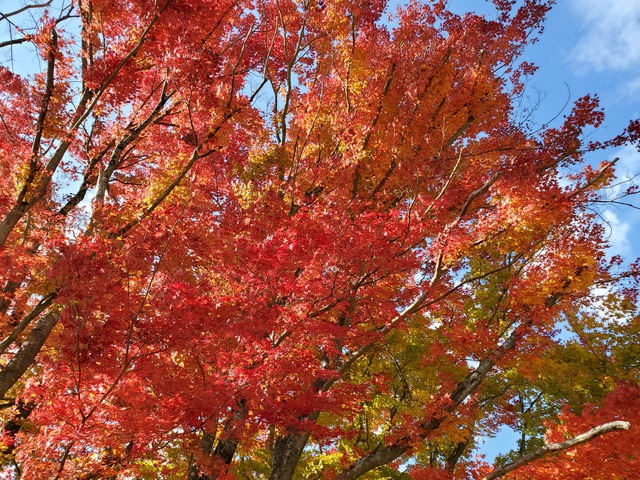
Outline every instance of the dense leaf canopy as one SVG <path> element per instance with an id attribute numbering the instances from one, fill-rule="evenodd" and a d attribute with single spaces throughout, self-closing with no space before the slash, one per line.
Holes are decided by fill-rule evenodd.
<path id="1" fill-rule="evenodd" d="M 598 219 L 598 205 L 615 175 L 610 148 L 638 143 L 639 122 L 606 141 L 586 138 L 604 120 L 595 95 L 579 99 L 553 124 L 537 126 L 521 107 L 526 77 L 536 69 L 519 57 L 540 32 L 551 2 L 494 0 L 491 15 L 455 14 L 444 1 L 412 2 L 396 11 L 382 0 L 32 0 L 2 13 L 0 84 L 0 322 L 1 327 L 2 478 L 137 479 L 492 478 L 570 478 L 627 479 L 640 470 L 640 323 L 636 303 L 638 266 L 608 257 L 606 233 Z M 492 467 L 474 454 L 480 440 L 505 426 L 517 430 L 521 441 Z M 545 443 L 559 444 L 587 432 L 589 443 L 546 456 Z M 31 57 L 30 73 L 12 61 Z"/>

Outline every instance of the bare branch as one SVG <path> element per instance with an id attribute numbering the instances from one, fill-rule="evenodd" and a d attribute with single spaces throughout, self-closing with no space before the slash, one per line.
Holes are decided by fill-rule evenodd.
<path id="1" fill-rule="evenodd" d="M 17 15 L 26 11 L 30 9 L 41 8 L 43 8 L 51 5 L 52 4 L 52 0 L 48 0 L 47 2 L 39 4 L 35 4 L 27 5 L 12 12 L 7 13 L 5 14 L 0 12 L 0 16 L 5 19 L 8 19 L 9 17 Z"/>
<path id="2" fill-rule="evenodd" d="M 442 151 L 444 151 L 453 145 L 453 144 L 469 127 L 475 119 L 473 115 L 469 114 L 467 119 L 463 125 L 449 138 L 443 147 Z"/>
<path id="3" fill-rule="evenodd" d="M 511 462 L 500 468 L 496 469 L 483 479 L 486 480 L 492 480 L 500 477 L 516 469 L 520 468 L 529 464 L 536 460 L 546 456 L 551 453 L 558 452 L 573 448 L 588 442 L 599 436 L 612 432 L 622 430 L 628 430 L 631 426 L 629 422 L 623 421 L 614 421 L 595 427 L 588 431 L 573 438 L 560 443 L 548 444 L 536 451 L 521 457 Z"/>
<path id="4" fill-rule="evenodd" d="M 19 38 L 13 39 L 2 42 L 0 42 L 0 48 L 7 47 L 5 46 L 17 45 L 28 41 L 31 39 L 28 37 L 21 37 Z"/>

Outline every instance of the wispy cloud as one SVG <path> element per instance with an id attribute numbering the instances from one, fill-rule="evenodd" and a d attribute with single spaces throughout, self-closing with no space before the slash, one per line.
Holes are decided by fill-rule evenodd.
<path id="1" fill-rule="evenodd" d="M 633 145 L 627 145 L 619 150 L 617 153 L 619 160 L 616 166 L 617 177 L 622 180 L 626 179 L 630 179 L 640 174 L 640 151 Z"/>
<path id="2" fill-rule="evenodd" d="M 640 74 L 638 74 L 638 76 L 630 82 L 628 83 L 627 88 L 627 93 L 630 95 L 637 95 L 640 91 Z"/>
<path id="3" fill-rule="evenodd" d="M 640 68 L 640 2 L 636 0 L 571 0 L 574 12 L 583 29 L 583 34 L 579 42 L 572 51 L 573 60 L 586 69 L 600 72 L 607 71 L 629 71 Z"/>
<path id="4" fill-rule="evenodd" d="M 630 223 L 623 221 L 615 212 L 610 209 L 606 209 L 601 215 L 606 227 L 609 231 L 608 239 L 613 252 L 624 257 L 628 256 L 632 251 L 632 250 L 629 238 L 629 232 L 631 228 Z"/>
<path id="5" fill-rule="evenodd" d="M 633 145 L 627 145 L 614 152 L 613 156 L 619 159 L 615 167 L 615 177 L 610 186 L 603 191 L 603 197 L 607 200 L 616 201 L 633 204 L 640 208 L 634 195 L 628 195 L 628 190 L 634 186 L 640 185 L 640 151 Z M 640 221 L 637 215 L 626 218 L 631 218 L 636 226 Z"/>

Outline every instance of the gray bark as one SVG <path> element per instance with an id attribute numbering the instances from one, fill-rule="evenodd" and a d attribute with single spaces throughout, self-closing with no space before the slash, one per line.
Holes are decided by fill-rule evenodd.
<path id="1" fill-rule="evenodd" d="M 40 318 L 29 333 L 26 340 L 8 363 L 0 372 L 0 398 L 4 398 L 6 394 L 18 381 L 33 363 L 36 357 L 58 321 L 60 314 L 56 311 L 52 311 Z"/>
<path id="2" fill-rule="evenodd" d="M 310 434 L 306 432 L 302 433 L 292 433 L 278 437 L 275 442 L 272 464 L 272 472 L 268 480 L 291 480 L 303 450 L 309 438 Z"/>
<path id="3" fill-rule="evenodd" d="M 558 443 L 546 445 L 538 450 L 527 455 L 525 455 L 495 470 L 483 479 L 486 480 L 492 480 L 500 477 L 516 469 L 526 465 L 553 452 L 557 452 L 576 447 L 604 434 L 620 430 L 628 430 L 630 427 L 630 423 L 625 421 L 614 421 L 599 426 L 592 429 L 571 439 Z"/>

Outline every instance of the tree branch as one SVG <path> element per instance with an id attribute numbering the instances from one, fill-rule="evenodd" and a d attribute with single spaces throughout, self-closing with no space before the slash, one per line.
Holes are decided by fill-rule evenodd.
<path id="1" fill-rule="evenodd" d="M 193 151 L 190 159 L 174 179 L 160 194 L 153 203 L 144 209 L 134 218 L 121 228 L 110 235 L 113 238 L 124 236 L 133 228 L 154 212 L 165 200 L 181 182 L 194 165 L 196 161 L 222 149 L 222 146 L 216 146 L 204 152 L 199 151 L 207 142 L 214 138 L 226 123 L 229 120 L 240 111 L 240 108 L 235 108 L 226 114 L 217 126 L 209 132 L 206 136 Z"/>
<path id="2" fill-rule="evenodd" d="M 380 118 L 384 105 L 384 101 L 388 93 L 391 83 L 393 79 L 396 67 L 396 63 L 391 64 L 391 69 L 387 77 L 377 109 L 374 117 L 369 128 L 369 130 L 365 136 L 361 149 L 363 151 L 367 149 L 373 130 L 377 124 Z"/>
<path id="3" fill-rule="evenodd" d="M 44 310 L 50 306 L 53 301 L 57 296 L 57 292 L 53 292 L 41 300 L 30 313 L 26 315 L 22 321 L 15 328 L 12 333 L 5 338 L 0 344 L 0 354 L 3 354 L 6 350 L 17 338 L 31 322 L 41 314 Z"/>
<path id="4" fill-rule="evenodd" d="M 51 6 L 53 0 L 49 0 L 45 3 L 37 4 L 25 5 L 25 6 L 14 11 L 4 14 L 0 12 L 0 16 L 5 19 L 8 19 L 9 17 L 17 15 L 30 9 L 39 8 L 43 8 L 49 6 Z"/>
<path id="5" fill-rule="evenodd" d="M 14 39 L 13 39 L 1 42 L 0 43 L 0 49 L 8 46 L 17 45 L 28 41 L 31 39 L 28 37 L 22 37 Z"/>
<path id="6" fill-rule="evenodd" d="M 163 88 L 158 101 L 154 108 L 145 119 L 135 127 L 132 120 L 127 127 L 128 134 L 122 137 L 115 147 L 105 169 L 101 171 L 98 177 L 94 202 L 98 204 L 103 204 L 110 179 L 112 175 L 122 163 L 123 157 L 123 153 L 127 147 L 135 141 L 149 125 L 162 115 L 163 110 L 168 101 L 175 92 L 166 92 L 167 85 L 164 81 L 161 85 L 153 88 L 144 103 L 148 101 L 150 97 L 156 93 L 159 88 Z"/>
<path id="7" fill-rule="evenodd" d="M 578 186 L 570 195 L 570 198 L 573 198 L 591 187 L 601 180 L 607 172 L 611 170 L 619 160 L 617 156 L 616 158 L 609 162 L 598 171 L 594 177 L 589 180 L 583 185 Z"/>
<path id="8" fill-rule="evenodd" d="M 560 443 L 548 444 L 536 451 L 521 457 L 511 462 L 500 468 L 496 469 L 483 479 L 486 480 L 492 480 L 500 477 L 516 469 L 527 465 L 532 462 L 549 454 L 554 452 L 558 452 L 573 448 L 588 442 L 597 437 L 608 433 L 620 430 L 628 430 L 631 426 L 629 422 L 623 421 L 614 421 L 596 427 L 588 431 L 573 438 Z"/>
<path id="9" fill-rule="evenodd" d="M 477 368 L 470 372 L 457 386 L 450 395 L 451 402 L 445 409 L 445 413 L 425 420 L 420 426 L 420 430 L 413 436 L 406 436 L 383 448 L 372 452 L 360 458 L 335 478 L 339 480 L 354 480 L 369 471 L 392 461 L 411 450 L 413 444 L 417 438 L 424 439 L 432 432 L 439 428 L 446 419 L 448 415 L 456 411 L 457 407 L 476 391 L 487 375 L 504 355 L 515 348 L 517 340 L 522 336 L 521 328 L 529 325 L 533 322 L 529 319 L 523 322 L 520 328 L 514 329 L 506 340 L 480 362 Z M 545 303 L 549 309 L 557 302 L 559 297 L 555 295 L 550 295 Z"/>
<path id="10" fill-rule="evenodd" d="M 9 391 L 28 369 L 33 363 L 49 335 L 57 323 L 59 318 L 59 311 L 51 311 L 39 319 L 28 335 L 27 339 L 13 357 L 0 372 L 0 398 L 4 398 L 5 394 Z"/>
<path id="11" fill-rule="evenodd" d="M 50 37 L 48 48 L 46 82 L 43 94 L 39 113 L 36 124 L 29 163 L 29 170 L 12 209 L 8 212 L 0 224 L 0 245 L 4 244 L 8 236 L 22 216 L 29 210 L 31 201 L 27 198 L 32 185 L 40 168 L 38 160 L 45 121 L 49 110 L 49 106 L 54 90 L 54 83 L 56 52 L 58 48 L 58 36 L 55 28 L 51 28 Z"/>

